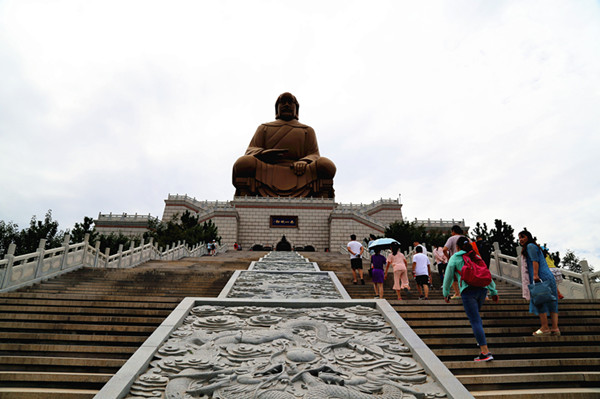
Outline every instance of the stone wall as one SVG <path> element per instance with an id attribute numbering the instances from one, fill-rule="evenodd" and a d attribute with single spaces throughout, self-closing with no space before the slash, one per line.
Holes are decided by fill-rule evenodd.
<path id="1" fill-rule="evenodd" d="M 333 199 L 266 198 L 251 198 L 239 197 L 232 201 L 239 216 L 238 241 L 244 249 L 248 249 L 255 244 L 275 246 L 285 234 L 287 240 L 295 247 L 311 245 L 318 251 L 323 251 L 329 247 L 329 217 L 335 206 Z M 297 217 L 297 225 L 293 227 L 271 227 L 271 216 L 278 217 Z"/>
<path id="2" fill-rule="evenodd" d="M 378 224 L 373 221 L 362 218 L 358 215 L 350 213 L 332 213 L 330 220 L 330 229 L 331 233 L 330 240 L 330 245 L 331 251 L 339 251 L 342 247 L 345 248 L 350 240 L 350 235 L 355 233 L 357 240 L 364 244 L 363 239 L 369 237 L 370 233 L 379 236 L 384 235 L 385 227 L 383 224 Z"/>
<path id="3" fill-rule="evenodd" d="M 121 214 L 100 214 L 94 222 L 95 230 L 100 234 L 108 235 L 113 234 L 122 234 L 129 237 L 141 237 L 145 232 L 149 230 L 148 226 L 151 221 L 155 221 L 158 219 L 149 215 L 129 215 L 125 213 Z"/>

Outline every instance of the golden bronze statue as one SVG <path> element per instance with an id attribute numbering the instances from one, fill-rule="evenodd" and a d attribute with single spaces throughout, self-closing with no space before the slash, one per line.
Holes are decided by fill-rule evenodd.
<path id="1" fill-rule="evenodd" d="M 333 178 L 337 169 L 331 160 L 320 156 L 315 132 L 311 127 L 300 123 L 298 119 L 299 103 L 292 94 L 287 92 L 280 95 L 275 103 L 276 121 L 262 124 L 257 129 L 244 155 L 235 162 L 233 169 L 233 184 L 236 188 L 235 196 L 294 197 L 315 197 L 334 198 Z"/>

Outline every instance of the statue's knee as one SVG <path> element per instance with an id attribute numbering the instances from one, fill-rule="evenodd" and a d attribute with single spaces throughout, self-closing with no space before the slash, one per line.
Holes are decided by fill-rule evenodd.
<path id="1" fill-rule="evenodd" d="M 325 157 L 320 157 L 316 162 L 317 171 L 319 178 L 332 179 L 335 175 L 336 171 L 336 167 L 334 163 L 329 159 Z"/>
<path id="2" fill-rule="evenodd" d="M 249 155 L 245 155 L 237 159 L 234 165 L 233 169 L 233 173 L 234 177 L 254 177 L 256 170 L 256 157 Z"/>

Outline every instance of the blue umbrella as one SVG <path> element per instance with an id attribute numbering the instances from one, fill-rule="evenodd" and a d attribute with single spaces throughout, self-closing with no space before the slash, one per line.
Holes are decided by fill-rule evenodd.
<path id="1" fill-rule="evenodd" d="M 384 249 L 389 248 L 392 243 L 397 243 L 399 246 L 400 244 L 397 240 L 390 238 L 380 238 L 371 242 L 368 246 L 368 250 L 375 249 Z"/>

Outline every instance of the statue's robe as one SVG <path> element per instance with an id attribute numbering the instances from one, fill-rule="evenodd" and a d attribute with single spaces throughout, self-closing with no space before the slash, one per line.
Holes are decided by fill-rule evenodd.
<path id="1" fill-rule="evenodd" d="M 315 132 L 312 128 L 294 119 L 290 121 L 278 120 L 273 122 L 262 124 L 258 127 L 247 149 L 245 155 L 238 160 L 234 166 L 234 185 L 236 177 L 242 177 L 247 174 L 248 164 L 253 163 L 253 176 L 257 183 L 258 194 L 265 196 L 306 196 L 320 189 L 316 183 L 320 178 L 332 179 L 335 172 L 335 165 L 328 159 L 320 156 Z M 268 149 L 283 149 L 287 150 L 282 157 L 266 161 L 261 159 L 261 152 Z M 302 175 L 298 176 L 294 173 L 293 164 L 297 161 L 307 161 L 306 172 Z M 246 172 L 238 172 L 241 164 L 245 165 Z"/>

